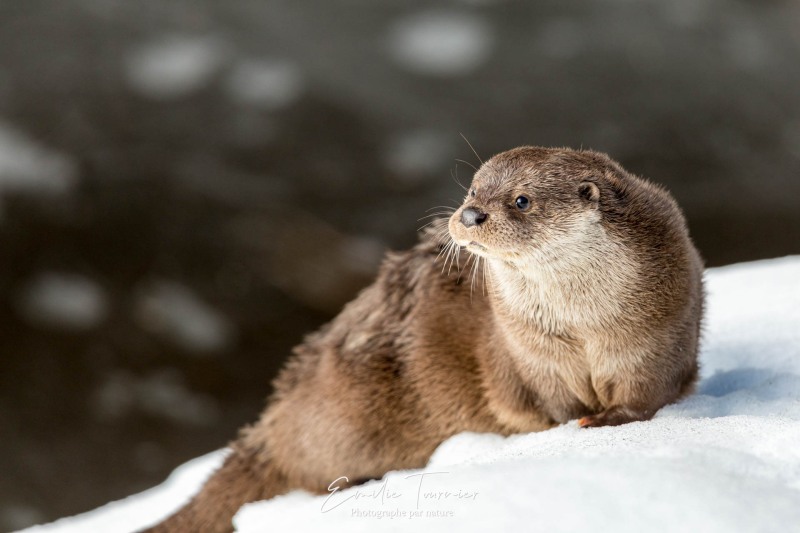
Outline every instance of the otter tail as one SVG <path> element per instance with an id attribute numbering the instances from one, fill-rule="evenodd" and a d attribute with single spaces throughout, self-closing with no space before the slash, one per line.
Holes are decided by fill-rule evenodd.
<path id="1" fill-rule="evenodd" d="M 245 449 L 240 443 L 234 443 L 232 452 L 223 464 L 206 482 L 199 493 L 192 498 L 186 505 L 160 523 L 140 533 L 229 533 L 233 531 L 232 519 L 241 506 L 247 503 L 270 498 L 287 491 L 286 480 L 270 462 L 261 457 L 254 451 Z"/>

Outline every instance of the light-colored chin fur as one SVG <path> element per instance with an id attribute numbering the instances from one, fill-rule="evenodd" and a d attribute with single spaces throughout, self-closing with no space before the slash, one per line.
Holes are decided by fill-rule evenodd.
<path id="1" fill-rule="evenodd" d="M 508 311 L 509 315 L 549 333 L 556 334 L 564 333 L 574 327 L 589 328 L 603 328 L 612 325 L 624 312 L 622 303 L 629 300 L 624 294 L 635 292 L 639 270 L 621 244 L 612 240 L 601 225 L 588 217 L 579 222 L 568 234 L 548 240 L 545 244 L 527 254 L 521 253 L 512 258 L 502 257 L 488 249 L 480 250 L 473 246 L 466 247 L 472 253 L 486 259 L 491 297 Z"/>

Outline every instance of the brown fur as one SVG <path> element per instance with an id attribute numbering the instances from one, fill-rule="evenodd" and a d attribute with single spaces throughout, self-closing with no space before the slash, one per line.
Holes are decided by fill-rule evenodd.
<path id="1" fill-rule="evenodd" d="M 690 392 L 697 377 L 697 351 L 703 303 L 701 260 L 690 239 L 683 216 L 668 192 L 628 173 L 607 156 L 594 152 L 523 147 L 495 156 L 477 171 L 468 198 L 449 220 L 449 236 L 474 256 L 445 241 L 446 226 L 436 223 L 410 251 L 388 254 L 374 283 L 343 309 L 339 316 L 300 345 L 276 381 L 274 393 L 260 421 L 243 430 L 227 461 L 190 503 L 151 532 L 232 531 L 231 518 L 240 505 L 297 488 L 323 493 L 332 481 L 344 475 L 352 481 L 379 478 L 391 470 L 423 467 L 440 442 L 462 431 L 508 433 L 539 431 L 581 416 L 580 426 L 614 425 L 651 418 L 658 409 Z M 489 217 L 481 224 L 467 228 L 460 220 L 464 208 L 477 208 Z M 514 199 L 522 194 L 530 200 L 529 209 L 517 210 Z"/>

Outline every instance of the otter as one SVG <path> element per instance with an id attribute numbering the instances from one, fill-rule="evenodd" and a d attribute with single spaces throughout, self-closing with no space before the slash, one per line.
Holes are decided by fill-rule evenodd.
<path id="1" fill-rule="evenodd" d="M 698 373 L 697 355 L 703 306 L 702 260 L 690 238 L 682 212 L 667 190 L 633 175 L 603 153 L 562 148 L 520 147 L 492 157 L 477 170 L 463 204 L 447 219 L 438 219 L 411 250 L 387 255 L 373 284 L 364 290 L 331 322 L 299 344 L 275 382 L 273 393 L 259 421 L 242 430 L 221 467 L 183 508 L 147 532 L 231 532 L 233 515 L 244 504 L 300 489 L 323 494 L 332 481 L 345 475 L 354 484 L 384 476 L 390 470 L 423 468 L 439 443 L 462 431 L 508 434 L 545 430 L 578 418 L 579 427 L 610 426 L 651 419 L 658 409 L 692 392 Z"/>

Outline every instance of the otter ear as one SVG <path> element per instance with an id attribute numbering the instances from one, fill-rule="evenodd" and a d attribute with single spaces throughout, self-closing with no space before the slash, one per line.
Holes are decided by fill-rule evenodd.
<path id="1" fill-rule="evenodd" d="M 580 183 L 579 188 L 579 194 L 582 199 L 589 203 L 593 205 L 594 209 L 598 206 L 600 198 L 600 194 L 599 189 L 595 183 L 585 181 Z"/>

